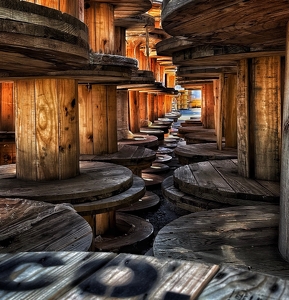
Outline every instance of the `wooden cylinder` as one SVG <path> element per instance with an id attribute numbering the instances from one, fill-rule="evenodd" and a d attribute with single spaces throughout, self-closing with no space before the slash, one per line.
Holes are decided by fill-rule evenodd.
<path id="1" fill-rule="evenodd" d="M 83 14 L 84 0 L 21 0 L 24 1 L 34 3 L 40 5 L 59 10 L 63 12 L 71 15 L 81 20 L 83 20 L 82 18 Z"/>
<path id="2" fill-rule="evenodd" d="M 38 181 L 45 180 L 56 180 L 65 179 L 77 176 L 79 172 L 78 106 L 77 83 L 75 80 L 55 79 L 32 79 L 30 80 L 16 80 L 14 94 L 15 100 L 16 124 L 17 166 L 17 178 L 21 179 Z"/>
<path id="3" fill-rule="evenodd" d="M 139 93 L 139 113 L 140 123 L 140 127 L 147 127 L 148 125 L 148 107 L 147 103 L 148 97 L 148 93 L 144 92 L 140 92 L 142 93 Z"/>
<path id="4" fill-rule="evenodd" d="M 172 106 L 173 96 L 169 95 L 165 95 L 165 113 L 170 113 L 172 110 Z"/>
<path id="5" fill-rule="evenodd" d="M 225 146 L 232 148 L 237 148 L 237 109 L 236 105 L 237 101 L 237 76 L 234 74 L 227 74 L 225 80 L 225 97 L 223 102 L 224 120 L 224 126 Z"/>
<path id="6" fill-rule="evenodd" d="M 93 51 L 97 53 L 114 54 L 115 39 L 114 38 L 115 33 L 114 26 L 114 10 L 113 5 L 106 3 L 90 2 L 90 7 L 85 10 L 85 22 L 89 29 L 89 44 Z"/>
<path id="7" fill-rule="evenodd" d="M 124 56 L 126 56 L 126 29 L 122 27 L 116 26 L 115 29 L 115 41 L 114 50 L 114 54 Z"/>
<path id="8" fill-rule="evenodd" d="M 224 74 L 220 74 L 220 75 L 218 80 L 214 80 L 213 85 L 214 83 L 214 89 L 215 109 L 215 128 L 217 143 L 217 149 L 221 150 L 222 148 L 223 126 L 223 120 L 222 103 L 222 99 L 224 88 Z"/>
<path id="9" fill-rule="evenodd" d="M 80 127 L 79 131 L 80 133 L 80 154 L 90 154 L 101 155 L 105 153 L 114 153 L 118 151 L 117 140 L 117 115 L 116 92 L 116 86 L 92 85 L 80 85 L 78 89 L 79 93 L 79 105 Z"/>
<path id="10" fill-rule="evenodd" d="M 154 102 L 155 97 L 154 93 L 149 93 L 148 96 L 148 118 L 150 122 L 153 122 L 155 119 L 154 108 L 154 104 L 155 100 Z"/>
<path id="11" fill-rule="evenodd" d="M 282 123 L 282 154 L 281 167 L 280 190 L 280 211 L 279 234 L 279 250 L 283 258 L 287 261 L 289 261 L 289 183 L 289 143 L 289 63 L 287 58 L 285 67 L 285 77 L 284 100 L 282 110 L 283 114 Z M 289 23 L 287 24 L 286 49 L 286 58 L 289 57 Z"/>
<path id="12" fill-rule="evenodd" d="M 159 94 L 158 97 L 158 118 L 163 118 L 165 115 L 165 95 L 163 94 Z"/>
<path id="13" fill-rule="evenodd" d="M 249 63 L 247 59 L 242 59 L 244 60 L 239 61 L 237 67 L 238 72 L 237 73 L 237 131 L 238 143 L 237 147 L 238 151 L 238 174 L 244 177 L 249 178 L 251 173 L 250 166 L 250 159 L 251 155 L 250 151 L 251 149 L 250 145 L 249 132 L 249 79 Z"/>
<path id="14" fill-rule="evenodd" d="M 11 82 L 3 82 L 1 83 L 0 84 L 0 131 L 15 131 L 15 119 L 14 115 L 13 96 L 13 83 Z"/>
<path id="15" fill-rule="evenodd" d="M 159 94 L 155 94 L 154 97 L 154 120 L 153 118 L 152 122 L 158 119 L 158 115 L 159 111 L 158 112 L 159 102 Z"/>
<path id="16" fill-rule="evenodd" d="M 238 65 L 238 113 L 238 155 L 240 152 L 239 163 L 239 170 L 249 177 L 253 177 L 262 180 L 279 180 L 280 176 L 281 122 L 281 58 L 278 56 L 264 57 L 251 59 L 247 61 L 241 61 Z"/>
<path id="17" fill-rule="evenodd" d="M 207 83 L 202 86 L 202 99 L 201 120 L 204 128 L 210 129 L 214 129 L 215 127 L 215 111 L 214 90 L 214 86 L 212 81 L 211 83 Z"/>
<path id="18" fill-rule="evenodd" d="M 134 135 L 129 130 L 129 122 L 128 118 L 129 114 L 128 101 L 128 90 L 118 90 L 117 93 L 117 140 L 126 139 Z"/>
<path id="19" fill-rule="evenodd" d="M 134 133 L 138 133 L 140 132 L 140 128 L 139 105 L 139 92 L 135 91 L 129 91 L 129 127 L 131 132 Z"/>
<path id="20" fill-rule="evenodd" d="M 254 149 L 255 171 L 255 178 L 266 180 L 279 180 L 280 176 L 280 154 L 281 132 L 281 57 L 277 56 L 269 57 L 254 58 L 252 61 L 252 94 L 251 98 L 252 114 L 252 119 L 254 119 Z"/>

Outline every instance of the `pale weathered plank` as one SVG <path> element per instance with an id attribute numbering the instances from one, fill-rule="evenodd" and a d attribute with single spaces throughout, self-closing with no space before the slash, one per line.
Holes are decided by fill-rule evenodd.
<path id="1" fill-rule="evenodd" d="M 0 201 L 0 253 L 11 253 L 29 251 L 88 251 L 92 242 L 92 231 L 88 223 L 81 217 L 77 213 L 71 206 L 63 204 L 54 205 L 42 202 L 29 200 L 1 198 Z"/>
<path id="2" fill-rule="evenodd" d="M 39 182 L 31 181 L 26 181 L 13 178 L 13 174 L 12 169 L 14 165 L 1 166 L 0 171 L 2 174 L 6 174 L 5 168 L 8 168 L 8 176 L 2 175 L 8 179 L 0 181 L 1 197 L 20 197 L 28 199 L 45 201 L 55 203 L 70 202 L 70 203 L 90 201 L 97 199 L 101 199 L 109 197 L 129 188 L 132 184 L 133 180 L 133 174 L 128 168 L 113 164 L 97 162 L 81 162 L 80 167 L 81 175 L 66 180 L 50 181 L 43 181 Z"/>

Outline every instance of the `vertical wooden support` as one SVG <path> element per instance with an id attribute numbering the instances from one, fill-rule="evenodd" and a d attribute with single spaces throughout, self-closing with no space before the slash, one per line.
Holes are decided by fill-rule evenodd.
<path id="1" fill-rule="evenodd" d="M 88 85 L 89 89 L 85 86 L 79 86 L 80 120 L 81 135 L 80 139 L 84 142 L 81 145 L 81 154 L 94 154 L 98 155 L 117 152 L 118 148 L 117 143 L 117 110 L 116 89 L 116 85 Z M 114 34 L 114 10 L 111 4 L 91 2 L 89 8 L 85 10 L 85 21 L 89 29 L 89 36 L 90 46 L 94 52 L 109 54 L 113 54 L 115 45 Z"/>
<path id="2" fill-rule="evenodd" d="M 174 88 L 175 86 L 175 73 L 171 72 L 170 72 L 165 75 L 167 75 L 166 86 L 169 88 Z"/>
<path id="3" fill-rule="evenodd" d="M 101 53 L 110 54 L 114 54 L 114 50 L 115 42 L 114 36 L 115 32 L 114 27 L 114 10 L 113 5 L 105 3 L 100 3 L 91 1 L 89 8 L 85 10 L 85 22 L 89 29 L 89 40 L 90 46 L 94 52 Z"/>
<path id="4" fill-rule="evenodd" d="M 223 127 L 223 123 L 222 104 L 222 98 L 224 91 L 224 74 L 220 74 L 219 78 L 218 80 L 214 80 L 214 88 L 215 108 L 215 128 L 217 140 L 217 149 L 221 150 L 222 148 Z"/>
<path id="5" fill-rule="evenodd" d="M 288 62 L 289 54 L 289 23 L 287 23 L 286 50 L 285 80 L 284 95 L 283 109 L 282 128 L 282 155 L 281 168 L 280 191 L 280 211 L 279 234 L 279 250 L 281 254 L 286 261 L 289 261 L 289 150 L 288 152 L 289 146 L 289 60 Z"/>
<path id="6" fill-rule="evenodd" d="M 33 79 L 29 80 L 16 80 L 14 94 L 15 100 L 16 122 L 17 167 L 17 177 L 21 179 L 38 181 L 43 180 L 56 180 L 65 179 L 77 176 L 79 171 L 78 107 L 77 84 L 76 80 L 54 79 Z"/>
<path id="7" fill-rule="evenodd" d="M 116 220 L 115 211 L 111 211 L 109 212 L 96 215 L 95 221 L 96 223 L 95 232 L 96 236 L 104 234 L 110 231 L 112 231 L 108 233 L 115 233 L 113 232 L 116 228 Z"/>
<path id="8" fill-rule="evenodd" d="M 158 114 L 159 98 L 159 94 L 154 94 L 154 119 L 151 121 L 153 122 L 158 119 Z"/>
<path id="9" fill-rule="evenodd" d="M 140 92 L 139 95 L 139 113 L 140 123 L 140 127 L 147 127 L 148 125 L 148 104 L 147 106 L 148 93 L 144 92 Z"/>
<path id="10" fill-rule="evenodd" d="M 14 115 L 13 98 L 13 83 L 11 82 L 4 82 L 0 83 L 0 131 L 14 131 L 15 129 L 15 119 Z"/>
<path id="11" fill-rule="evenodd" d="M 224 100 L 224 125 L 225 145 L 226 147 L 237 148 L 237 109 L 236 105 L 237 99 L 237 76 L 234 74 L 227 74 L 225 82 L 226 92 L 225 90 L 226 94 Z"/>
<path id="12" fill-rule="evenodd" d="M 250 155 L 249 123 L 250 123 L 249 116 L 249 64 L 247 59 L 244 59 L 238 62 L 237 71 L 238 69 L 237 76 L 237 133 L 238 141 L 237 145 L 238 153 L 238 172 L 241 176 L 249 178 L 250 176 Z"/>
<path id="13" fill-rule="evenodd" d="M 126 56 L 126 29 L 122 27 L 116 26 L 115 29 L 115 41 L 114 50 L 114 54 L 124 56 Z"/>
<path id="14" fill-rule="evenodd" d="M 129 138 L 133 136 L 133 134 L 129 129 L 129 122 L 128 118 L 129 114 L 128 99 L 128 90 L 118 90 L 117 93 L 117 117 L 118 115 L 117 122 L 117 140 L 125 139 Z"/>
<path id="15" fill-rule="evenodd" d="M 165 113 L 170 113 L 172 110 L 172 106 L 173 96 L 169 95 L 165 95 Z"/>
<path id="16" fill-rule="evenodd" d="M 131 132 L 133 133 L 137 133 L 140 131 L 140 127 L 139 123 L 140 119 L 139 114 L 139 92 L 137 91 L 129 91 L 129 127 Z"/>
<path id="17" fill-rule="evenodd" d="M 279 180 L 280 172 L 280 154 L 281 132 L 281 57 L 277 56 L 268 57 L 254 58 L 252 61 L 252 99 L 251 103 L 253 104 L 252 111 L 252 119 L 254 119 L 254 145 L 255 177 L 264 180 Z"/>
<path id="18" fill-rule="evenodd" d="M 165 95 L 163 94 L 159 94 L 158 97 L 158 118 L 163 118 L 165 114 Z"/>
<path id="19" fill-rule="evenodd" d="M 201 120 L 204 128 L 210 129 L 214 129 L 215 127 L 215 111 L 214 90 L 214 85 L 212 81 L 211 83 L 207 83 L 202 86 L 202 101 Z"/>
<path id="20" fill-rule="evenodd" d="M 155 120 L 154 109 L 154 101 L 155 97 L 154 93 L 149 93 L 148 96 L 148 118 L 150 122 L 153 122 Z"/>

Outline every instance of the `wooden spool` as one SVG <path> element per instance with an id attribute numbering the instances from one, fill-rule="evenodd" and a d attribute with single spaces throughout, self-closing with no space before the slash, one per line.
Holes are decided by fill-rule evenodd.
<path id="1" fill-rule="evenodd" d="M 88 223 L 70 206 L 66 204 L 60 204 L 54 205 L 42 202 L 16 198 L 18 199 L 0 198 L 0 205 L 1 226 L 0 233 L 1 237 L 0 246 L 0 253 L 28 252 L 32 251 L 36 252 L 43 251 L 88 251 L 92 242 L 92 230 Z"/>

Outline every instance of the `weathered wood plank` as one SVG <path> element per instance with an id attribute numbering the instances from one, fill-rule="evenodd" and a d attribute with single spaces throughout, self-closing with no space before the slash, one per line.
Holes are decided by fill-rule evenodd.
<path id="1" fill-rule="evenodd" d="M 67 205 L 63 204 L 54 205 L 42 202 L 28 200 L 1 198 L 0 201 L 0 253 L 12 253 L 24 251 L 87 251 L 91 245 L 92 239 L 92 232 L 90 226 L 77 213 L 73 208 Z"/>
<path id="2" fill-rule="evenodd" d="M 247 270 L 243 270 L 232 267 L 223 266 L 199 297 L 198 300 L 208 300 L 247 299 L 285 299 L 289 297 L 288 280 L 282 280 L 282 279 L 259 273 L 253 273 Z"/>
<path id="3" fill-rule="evenodd" d="M 0 173 L 4 174 L 6 173 L 5 169 L 7 168 L 8 172 L 8 176 L 3 175 L 3 177 L 8 179 L 0 181 L 1 197 L 17 197 L 35 200 L 38 200 L 55 203 L 67 202 L 74 203 L 106 198 L 118 194 L 131 186 L 133 181 L 133 174 L 128 168 L 113 164 L 97 162 L 80 162 L 80 175 L 70 179 L 54 181 L 40 181 L 42 182 L 27 181 L 16 179 L 13 175 L 12 169 L 14 165 L 0 166 Z"/>
<path id="4" fill-rule="evenodd" d="M 279 253 L 277 245 L 278 241 L 279 209 L 277 206 L 267 205 L 262 206 L 240 206 L 236 208 L 230 207 L 202 212 L 198 212 L 181 217 L 162 228 L 159 232 L 155 240 L 153 248 L 155 257 L 171 257 L 175 259 L 182 259 L 219 264 L 228 264 L 247 269 L 249 268 L 256 272 L 261 272 L 284 278 L 289 278 L 288 274 L 289 264 L 282 259 Z"/>
<path id="5" fill-rule="evenodd" d="M 26 298 L 46 298 L 51 297 L 55 299 L 90 299 L 123 298 L 136 299 L 140 297 L 146 297 L 150 299 L 164 299 L 170 297 L 180 297 L 185 299 L 197 297 L 219 269 L 216 265 L 203 264 L 172 260 L 162 260 L 151 257 L 123 254 L 118 255 L 110 253 L 87 253 L 67 252 L 49 253 L 45 252 L 32 254 L 26 253 L 21 253 L 14 256 L 8 255 L 0 255 L 0 264 L 2 272 L 1 277 L 7 283 L 0 286 L 0 295 L 2 299 L 13 299 L 19 297 Z M 9 278 L 15 278 L 17 283 Z M 37 275 L 37 280 L 33 279 Z"/>

